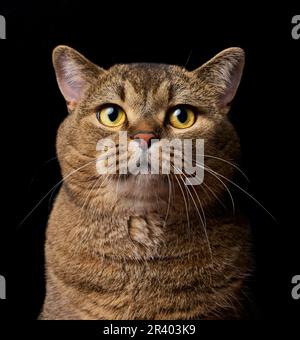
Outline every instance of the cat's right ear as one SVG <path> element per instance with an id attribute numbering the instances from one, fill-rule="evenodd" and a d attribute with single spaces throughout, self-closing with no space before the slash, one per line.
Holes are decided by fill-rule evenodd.
<path id="1" fill-rule="evenodd" d="M 61 92 L 66 100 L 69 111 L 73 111 L 82 97 L 87 87 L 102 74 L 106 71 L 91 62 L 78 52 L 75 50 L 67 46 L 60 45 L 55 48 L 53 52 L 52 58 L 57 80 Z"/>
<path id="2" fill-rule="evenodd" d="M 245 53 L 241 48 L 233 47 L 224 50 L 200 67 L 192 72 L 203 85 L 203 92 L 205 96 L 213 98 L 217 106 L 220 111 L 228 112 L 231 103 L 236 93 L 242 76 L 245 58 Z"/>

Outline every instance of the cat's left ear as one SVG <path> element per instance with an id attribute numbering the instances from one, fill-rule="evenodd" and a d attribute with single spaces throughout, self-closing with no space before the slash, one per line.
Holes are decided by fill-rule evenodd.
<path id="1" fill-rule="evenodd" d="M 54 49 L 52 57 L 58 84 L 61 91 L 67 103 L 69 111 L 73 111 L 78 103 L 82 98 L 84 93 L 88 86 L 94 82 L 100 75 L 106 72 L 106 71 L 91 62 L 78 52 L 70 47 L 61 45 Z"/>
<path id="2" fill-rule="evenodd" d="M 233 48 L 229 48 L 224 50 L 200 67 L 192 72 L 197 78 L 197 79 L 203 83 L 203 89 L 205 96 L 214 98 L 216 100 L 216 104 L 219 110 L 227 112 L 229 108 L 230 104 L 234 97 L 238 88 L 242 75 L 244 66 L 245 56 L 243 49 L 235 47 Z"/>

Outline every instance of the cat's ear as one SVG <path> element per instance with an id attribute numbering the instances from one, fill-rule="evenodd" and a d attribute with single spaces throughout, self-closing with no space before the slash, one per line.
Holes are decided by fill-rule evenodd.
<path id="1" fill-rule="evenodd" d="M 55 48 L 53 52 L 52 58 L 58 84 L 58 85 L 67 103 L 69 111 L 73 111 L 79 101 L 82 97 L 85 90 L 94 80 L 98 78 L 100 74 L 106 72 L 105 70 L 92 63 L 77 51 L 67 46 L 60 45 Z"/>
<path id="2" fill-rule="evenodd" d="M 244 66 L 245 54 L 241 48 L 233 47 L 235 48 L 229 48 L 222 51 L 206 63 L 194 71 L 193 74 L 205 85 L 203 90 L 208 92 L 207 95 L 216 98 L 216 104 L 219 110 L 228 111 L 229 106 L 235 95 L 239 85 L 242 75 Z"/>

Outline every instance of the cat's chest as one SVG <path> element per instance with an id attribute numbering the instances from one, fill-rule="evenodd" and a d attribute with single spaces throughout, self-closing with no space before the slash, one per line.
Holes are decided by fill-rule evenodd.
<path id="1" fill-rule="evenodd" d="M 131 240 L 147 247 L 154 247 L 160 243 L 160 240 L 163 236 L 163 230 L 162 221 L 160 218 L 148 216 L 149 217 L 143 216 L 134 215 L 130 216 L 127 222 L 128 230 L 128 234 Z"/>

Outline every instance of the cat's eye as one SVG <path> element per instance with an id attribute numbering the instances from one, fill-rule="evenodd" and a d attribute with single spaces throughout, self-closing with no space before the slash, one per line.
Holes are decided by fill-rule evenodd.
<path id="1" fill-rule="evenodd" d="M 100 108 L 97 112 L 97 118 L 100 122 L 102 124 L 105 126 L 110 127 L 116 127 L 120 126 L 124 123 L 126 119 L 126 115 L 125 113 L 119 106 L 115 105 L 109 105 L 102 108 Z"/>
<path id="2" fill-rule="evenodd" d="M 191 108 L 183 106 L 179 106 L 171 110 L 169 114 L 169 119 L 170 123 L 174 128 L 181 129 L 185 129 L 192 126 L 196 120 L 196 116 L 194 112 Z"/>

